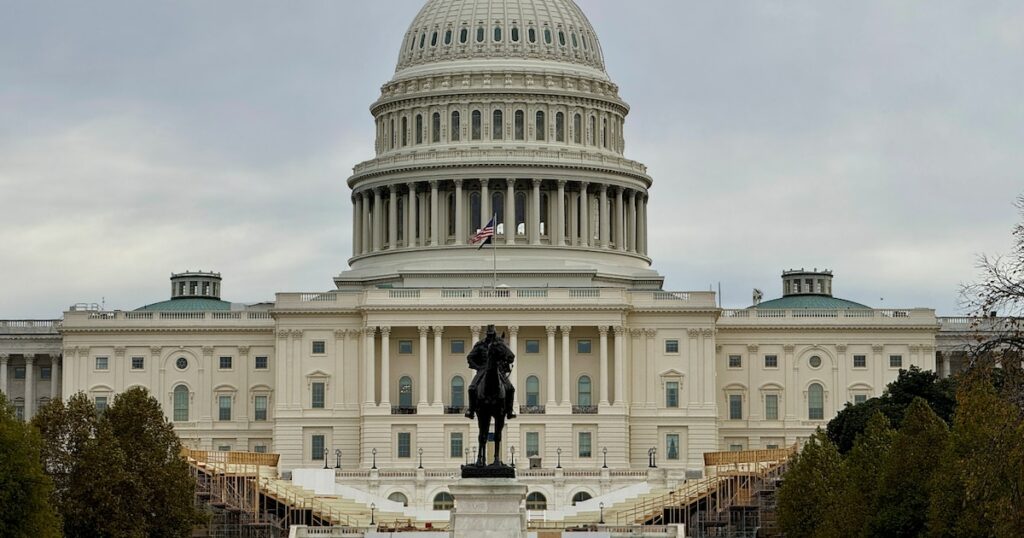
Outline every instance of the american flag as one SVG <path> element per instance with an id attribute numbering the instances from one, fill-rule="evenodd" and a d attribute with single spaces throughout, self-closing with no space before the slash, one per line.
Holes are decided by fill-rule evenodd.
<path id="1" fill-rule="evenodd" d="M 491 243 L 494 233 L 495 217 L 492 216 L 492 219 L 470 239 L 470 243 L 473 244 L 480 242 L 480 246 L 478 250 L 486 244 Z"/>

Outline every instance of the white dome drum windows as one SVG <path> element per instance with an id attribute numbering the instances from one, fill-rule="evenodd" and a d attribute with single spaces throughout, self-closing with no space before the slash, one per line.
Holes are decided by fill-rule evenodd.
<path id="1" fill-rule="evenodd" d="M 492 114 L 492 140 L 503 140 L 503 112 L 499 109 L 495 109 Z"/>
<path id="2" fill-rule="evenodd" d="M 544 111 L 537 111 L 536 114 L 535 136 L 537 141 L 545 141 L 546 120 Z"/>
<path id="3" fill-rule="evenodd" d="M 555 138 L 556 142 L 565 142 L 565 117 L 564 113 L 559 111 L 555 116 Z"/>
<path id="4" fill-rule="evenodd" d="M 531 26 L 528 30 L 527 34 L 529 43 L 534 44 L 537 42 L 537 36 L 536 29 Z"/>
<path id="5" fill-rule="evenodd" d="M 464 27 L 460 29 L 459 38 L 459 43 L 464 45 L 468 42 L 469 36 L 469 32 L 468 28 Z"/>
<path id="6" fill-rule="evenodd" d="M 514 114 L 514 139 L 520 141 L 525 140 L 525 112 L 519 108 Z"/>
<path id="7" fill-rule="evenodd" d="M 495 25 L 493 29 L 493 41 L 496 43 L 500 43 L 502 40 L 502 29 L 500 25 Z"/>
<path id="8" fill-rule="evenodd" d="M 582 117 L 580 113 L 575 113 L 573 120 L 573 142 L 577 144 L 582 144 Z"/>
<path id="9" fill-rule="evenodd" d="M 446 46 L 451 45 L 452 41 L 452 30 L 453 29 L 449 28 L 445 31 L 444 38 L 444 43 Z"/>
<path id="10" fill-rule="evenodd" d="M 482 116 L 480 110 L 474 110 L 471 114 L 471 140 L 481 140 L 482 134 Z"/>
<path id="11" fill-rule="evenodd" d="M 518 43 L 520 39 L 519 29 L 517 25 L 512 25 L 510 32 L 510 38 L 513 43 Z"/>
<path id="12" fill-rule="evenodd" d="M 476 31 L 476 41 L 479 45 L 485 41 L 485 30 L 483 25 L 479 25 Z"/>
<path id="13" fill-rule="evenodd" d="M 450 132 L 450 139 L 452 142 L 456 142 L 460 141 L 461 130 L 460 119 L 460 115 L 459 111 L 453 111 L 451 114 L 451 119 L 449 128 Z"/>
<path id="14" fill-rule="evenodd" d="M 423 118 L 421 114 L 417 114 L 415 117 L 415 143 L 418 145 L 423 143 Z"/>
<path id="15" fill-rule="evenodd" d="M 441 116 L 439 112 L 435 112 L 432 114 L 431 127 L 431 143 L 439 143 L 441 140 Z"/>
<path id="16" fill-rule="evenodd" d="M 435 29 L 435 31 L 433 31 L 431 35 L 431 39 L 430 44 L 431 42 L 431 47 L 436 47 L 438 42 L 438 33 Z"/>

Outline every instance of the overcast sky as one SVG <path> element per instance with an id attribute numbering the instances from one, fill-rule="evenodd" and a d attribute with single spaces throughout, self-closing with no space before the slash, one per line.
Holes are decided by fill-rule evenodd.
<path id="1" fill-rule="evenodd" d="M 609 72 L 632 109 L 626 124 L 626 155 L 647 164 L 654 179 L 649 214 L 651 256 L 672 291 L 722 286 L 725 307 L 747 307 L 754 286 L 771 298 L 781 295 L 780 271 L 787 268 L 831 268 L 836 295 L 875 306 L 931 307 L 946 315 L 958 313 L 957 286 L 974 278 L 976 254 L 1008 251 L 1015 214 L 1011 201 L 1024 192 L 1024 2 L 780 2 L 693 2 L 678 0 L 579 0 L 600 36 Z M 351 253 L 351 210 L 345 181 L 355 163 L 372 157 L 374 129 L 368 107 L 392 73 L 404 32 L 420 7 L 421 0 L 78 2 L 0 0 L 0 319 L 55 318 L 72 303 L 105 301 L 108 308 L 129 309 L 168 298 L 170 272 L 198 268 L 223 272 L 224 299 L 246 303 L 273 299 L 274 292 L 327 290 Z"/>

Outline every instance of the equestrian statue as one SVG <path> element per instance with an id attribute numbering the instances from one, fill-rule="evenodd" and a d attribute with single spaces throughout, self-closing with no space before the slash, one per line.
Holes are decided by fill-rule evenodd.
<path id="1" fill-rule="evenodd" d="M 513 407 L 515 389 L 509 379 L 515 355 L 496 333 L 494 325 L 488 325 L 485 338 L 475 344 L 467 357 L 468 367 L 477 371 L 468 389 L 469 407 L 465 414 L 468 419 L 476 418 L 479 428 L 477 457 L 474 464 L 463 466 L 462 473 L 463 477 L 514 477 L 514 470 L 502 462 L 501 440 L 506 419 L 516 418 Z M 492 418 L 494 422 L 494 460 L 489 466 L 486 461 L 486 449 Z"/>

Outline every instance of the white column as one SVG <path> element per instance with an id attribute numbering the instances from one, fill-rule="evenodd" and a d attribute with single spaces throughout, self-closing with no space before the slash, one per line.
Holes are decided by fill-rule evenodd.
<path id="1" fill-rule="evenodd" d="M 547 377 L 546 384 L 547 397 L 546 406 L 556 406 L 555 391 L 555 386 L 556 382 L 555 373 L 555 336 L 556 326 L 546 326 L 547 342 Z"/>
<path id="2" fill-rule="evenodd" d="M 624 339 L 625 329 L 621 326 L 615 326 L 614 331 L 615 339 L 614 343 L 615 377 L 615 396 L 614 400 L 615 404 L 620 405 L 625 404 L 624 391 L 624 385 L 625 371 L 624 364 L 625 360 L 624 351 Z"/>
<path id="3" fill-rule="evenodd" d="M 9 391 L 7 385 L 7 380 L 8 364 L 9 356 L 5 354 L 0 354 L 0 392 L 4 393 L 5 395 L 9 395 Z"/>
<path id="4" fill-rule="evenodd" d="M 580 244 L 582 246 L 590 246 L 591 242 L 590 221 L 591 221 L 590 210 L 590 200 L 588 191 L 589 183 L 585 181 L 580 183 Z"/>
<path id="5" fill-rule="evenodd" d="M 373 239 L 373 251 L 377 251 L 381 250 L 383 241 L 382 233 L 383 229 L 382 210 L 382 197 L 380 188 L 373 188 L 373 194 L 374 198 L 372 231 Z"/>
<path id="6" fill-rule="evenodd" d="M 481 228 L 485 226 L 492 216 L 490 209 L 489 180 L 486 178 L 481 178 L 480 181 L 481 186 L 480 197 L 480 218 Z"/>
<path id="7" fill-rule="evenodd" d="M 609 229 L 610 225 L 609 212 L 609 208 L 606 184 L 601 184 L 599 188 L 600 200 L 599 212 L 600 216 L 600 232 L 599 236 L 600 240 L 600 246 L 603 248 L 608 248 L 610 239 Z"/>
<path id="8" fill-rule="evenodd" d="M 505 234 L 505 242 L 510 245 L 515 244 L 516 228 L 515 205 L 515 178 L 507 178 L 506 185 L 507 190 L 505 204 L 504 230 Z"/>
<path id="9" fill-rule="evenodd" d="M 34 356 L 30 355 L 25 356 L 26 371 L 24 395 L 24 417 L 26 421 L 30 420 L 33 416 L 35 405 L 34 384 L 35 386 L 34 373 Z"/>
<path id="10" fill-rule="evenodd" d="M 609 387 L 608 380 L 608 326 L 598 326 L 599 333 L 600 363 L 600 383 L 599 406 L 604 407 L 609 406 L 608 387 Z"/>
<path id="11" fill-rule="evenodd" d="M 362 197 L 359 195 L 353 195 L 352 199 L 353 209 L 353 255 L 358 257 L 362 252 Z"/>
<path id="12" fill-rule="evenodd" d="M 376 327 L 365 327 L 365 333 L 364 352 L 365 385 L 364 403 L 368 405 L 375 405 L 376 401 L 376 390 L 375 372 L 376 364 L 375 355 L 376 339 L 375 335 L 376 331 Z M 284 369 L 284 365 L 280 365 L 278 369 Z"/>
<path id="13" fill-rule="evenodd" d="M 568 208 L 569 224 L 567 232 L 567 244 L 572 245 L 578 245 L 578 211 L 577 207 L 578 201 L 578 194 L 574 192 L 570 191 Z"/>
<path id="14" fill-rule="evenodd" d="M 530 243 L 533 245 L 540 245 L 540 230 L 541 217 L 540 212 L 540 188 L 542 180 L 537 178 L 533 178 L 532 183 L 531 210 L 529 231 L 530 235 Z"/>
<path id="15" fill-rule="evenodd" d="M 419 391 L 418 389 L 419 396 L 417 405 L 420 409 L 425 408 L 428 404 L 428 360 L 427 339 L 429 328 L 428 326 L 418 326 L 419 336 Z"/>
<path id="16" fill-rule="evenodd" d="M 645 194 L 640 197 L 639 205 L 641 217 L 638 226 L 639 230 L 641 230 L 640 237 L 638 241 L 639 245 L 638 249 L 642 254 L 647 255 L 648 238 L 647 209 L 647 195 Z"/>
<path id="17" fill-rule="evenodd" d="M 627 213 L 626 217 L 627 221 L 627 250 L 631 252 L 636 252 L 636 191 L 631 189 L 628 194 L 627 209 Z"/>
<path id="18" fill-rule="evenodd" d="M 480 340 L 481 325 L 480 327 L 475 325 L 470 327 L 472 340 L 471 345 L 474 344 Z"/>
<path id="19" fill-rule="evenodd" d="M 403 225 L 404 229 L 403 239 L 405 248 L 413 245 L 414 229 L 413 212 L 413 196 L 412 192 L 413 188 L 413 184 L 409 184 L 404 195 L 404 210 L 405 212 Z"/>
<path id="20" fill-rule="evenodd" d="M 552 231 L 556 234 L 557 238 L 552 244 L 560 246 L 564 246 L 566 233 L 565 226 L 565 190 L 566 180 L 557 180 L 557 208 L 556 221 L 552 227 Z"/>
<path id="21" fill-rule="evenodd" d="M 455 191 L 455 221 L 456 225 L 455 244 L 460 245 L 464 244 L 466 240 L 466 227 L 464 222 L 463 195 L 462 187 L 463 179 L 454 179 Z"/>
<path id="22" fill-rule="evenodd" d="M 393 250 L 397 248 L 398 227 L 397 226 L 397 185 L 393 185 L 389 187 L 389 201 L 388 224 L 389 228 L 388 232 L 389 249 Z"/>
<path id="23" fill-rule="evenodd" d="M 430 183 L 430 204 L 431 202 L 430 222 L 431 246 L 437 246 L 439 243 L 438 216 L 438 181 L 432 180 Z"/>
<path id="24" fill-rule="evenodd" d="M 381 377 L 380 392 L 381 398 L 380 405 L 386 409 L 390 409 L 391 404 L 390 399 L 390 333 L 391 329 L 388 325 L 380 327 L 381 335 Z"/>
<path id="25" fill-rule="evenodd" d="M 620 187 L 616 189 L 615 206 L 615 240 L 617 250 L 624 251 L 626 250 L 625 220 L 623 202 L 623 189 Z"/>
<path id="26" fill-rule="evenodd" d="M 373 223 L 371 217 L 371 200 L 372 193 L 369 191 L 364 191 L 361 193 L 362 199 L 361 229 L 362 233 L 361 250 L 362 255 L 373 250 L 372 241 L 372 231 Z M 372 211 L 376 211 L 375 207 Z"/>
<path id="27" fill-rule="evenodd" d="M 60 398 L 60 393 L 59 384 L 61 364 L 61 357 L 58 355 L 51 355 L 51 385 L 50 396 L 51 400 Z"/>
<path id="28" fill-rule="evenodd" d="M 560 326 L 562 354 L 561 388 L 562 392 L 561 397 L 561 404 L 567 406 L 571 405 L 571 385 L 570 356 L 570 334 L 571 326 Z"/>
<path id="29" fill-rule="evenodd" d="M 437 406 L 443 406 L 443 385 L 442 381 L 443 372 L 442 368 L 443 364 L 442 343 L 443 326 L 433 326 L 434 340 L 434 396 L 433 403 Z"/>
<path id="30" fill-rule="evenodd" d="M 508 328 L 510 340 L 509 346 L 516 356 L 516 360 L 512 363 L 512 369 L 510 375 L 510 381 L 516 389 L 513 402 L 513 408 L 517 413 L 519 407 L 520 385 L 518 379 L 518 365 L 519 361 L 518 342 L 518 326 L 509 326 Z"/>

